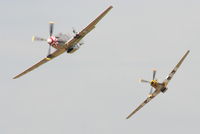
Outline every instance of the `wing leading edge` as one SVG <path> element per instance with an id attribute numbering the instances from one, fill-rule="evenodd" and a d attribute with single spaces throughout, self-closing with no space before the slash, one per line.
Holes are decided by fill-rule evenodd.
<path id="1" fill-rule="evenodd" d="M 88 25 L 80 32 L 76 35 L 78 36 L 76 36 L 71 40 L 65 44 L 64 48 L 66 49 L 71 47 L 75 44 L 79 42 L 82 38 L 95 28 L 95 25 L 109 12 L 113 7 L 114 6 L 110 6 L 102 13 L 93 21 Z"/>
<path id="2" fill-rule="evenodd" d="M 43 59 L 39 62 L 34 65 L 23 72 L 13 78 L 14 79 L 16 79 L 20 77 L 33 70 L 44 64 L 49 61 L 60 55 L 65 52 L 65 49 L 60 49 L 62 50 L 56 50 L 53 54 L 52 52 L 51 57 L 47 57 Z"/>
<path id="3" fill-rule="evenodd" d="M 155 90 L 151 97 L 149 97 L 135 109 L 132 113 L 128 115 L 126 119 L 128 119 L 134 114 L 138 111 L 149 102 L 156 96 L 160 93 L 160 90 Z"/>
<path id="4" fill-rule="evenodd" d="M 181 59 L 178 63 L 174 68 L 163 82 L 164 84 L 165 82 L 165 86 L 167 86 L 169 82 L 172 78 L 176 72 L 183 62 L 187 56 L 189 54 L 190 50 L 188 50 Z"/>
<path id="5" fill-rule="evenodd" d="M 86 35 L 95 28 L 95 25 L 110 11 L 113 7 L 111 6 L 109 7 L 101 14 L 93 21 L 86 27 L 80 32 L 78 33 L 78 37 L 76 37 L 76 36 L 65 44 L 63 49 L 59 49 L 54 52 L 34 65 L 18 75 L 13 78 L 14 79 L 16 79 L 35 69 L 51 60 L 65 52 L 68 48 L 72 47 L 73 45 L 77 43 Z"/>

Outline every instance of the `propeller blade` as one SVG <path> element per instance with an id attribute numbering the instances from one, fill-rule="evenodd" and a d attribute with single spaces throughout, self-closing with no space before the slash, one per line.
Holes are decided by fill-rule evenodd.
<path id="1" fill-rule="evenodd" d="M 143 79 L 140 79 L 140 82 L 146 83 L 150 83 L 151 82 Z"/>
<path id="2" fill-rule="evenodd" d="M 49 45 L 48 54 L 47 56 L 51 54 L 51 45 Z"/>
<path id="3" fill-rule="evenodd" d="M 149 94 L 152 94 L 153 90 L 153 87 L 151 87 Z"/>
<path id="4" fill-rule="evenodd" d="M 32 42 L 35 41 L 47 41 L 47 39 L 39 37 L 37 37 L 33 36 L 32 38 Z"/>
<path id="5" fill-rule="evenodd" d="M 153 97 L 152 96 L 153 91 L 153 87 L 152 86 L 148 95 L 149 98 Z"/>
<path id="6" fill-rule="evenodd" d="M 76 36 L 77 32 L 76 30 L 73 26 L 72 28 L 73 32 Z"/>
<path id="7" fill-rule="evenodd" d="M 49 22 L 50 26 L 50 36 L 52 36 L 53 35 L 54 23 L 55 22 Z"/>
<path id="8" fill-rule="evenodd" d="M 155 80 L 156 70 L 153 70 L 153 80 Z"/>
<path id="9" fill-rule="evenodd" d="M 84 41 L 82 40 L 80 40 L 79 44 L 82 45 L 84 44 Z"/>
<path id="10" fill-rule="evenodd" d="M 76 34 L 76 32 L 74 28 L 71 29 L 73 29 L 73 33 Z"/>

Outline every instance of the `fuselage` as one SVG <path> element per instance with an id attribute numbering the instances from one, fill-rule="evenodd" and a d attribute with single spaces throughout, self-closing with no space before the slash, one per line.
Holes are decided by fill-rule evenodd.
<path id="1" fill-rule="evenodd" d="M 164 91 L 165 93 L 167 89 L 168 89 L 165 83 L 160 83 L 156 80 L 152 80 L 150 83 L 150 85 L 156 89 L 157 90 L 159 90 L 164 93 Z"/>
<path id="2" fill-rule="evenodd" d="M 74 38 L 70 36 L 65 34 L 59 33 L 58 35 L 49 37 L 47 40 L 48 44 L 55 48 L 56 49 L 63 49 L 63 47 L 67 41 L 68 42 L 70 39 Z M 69 53 L 72 53 L 79 49 L 81 45 L 82 44 L 77 43 L 75 44 L 71 47 L 66 50 L 68 54 Z"/>

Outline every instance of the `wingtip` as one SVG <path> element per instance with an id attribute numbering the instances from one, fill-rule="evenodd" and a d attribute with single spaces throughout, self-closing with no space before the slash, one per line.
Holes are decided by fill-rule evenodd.
<path id="1" fill-rule="evenodd" d="M 130 115 L 126 117 L 126 121 L 127 120 L 133 115 Z"/>
<path id="2" fill-rule="evenodd" d="M 187 55 L 190 53 L 190 50 L 186 50 L 188 51 L 184 54 Z"/>
<path id="3" fill-rule="evenodd" d="M 145 79 L 140 78 L 139 81 L 139 83 L 143 83 L 141 82 Z"/>
<path id="4" fill-rule="evenodd" d="M 20 76 L 16 76 L 14 77 L 12 78 L 15 79 L 16 79 Z"/>
<path id="5" fill-rule="evenodd" d="M 14 77 L 12 78 L 15 79 L 16 79 L 22 76 L 22 74 L 19 74 Z"/>
<path id="6" fill-rule="evenodd" d="M 55 22 L 51 21 L 49 21 L 49 24 L 55 24 Z"/>
<path id="7" fill-rule="evenodd" d="M 111 4 L 106 10 L 107 11 L 111 10 L 113 7 Z"/>
<path id="8" fill-rule="evenodd" d="M 34 42 L 35 38 L 35 36 L 32 36 L 32 42 Z"/>
<path id="9" fill-rule="evenodd" d="M 111 6 L 110 4 L 109 8 L 113 8 L 112 4 Z"/>

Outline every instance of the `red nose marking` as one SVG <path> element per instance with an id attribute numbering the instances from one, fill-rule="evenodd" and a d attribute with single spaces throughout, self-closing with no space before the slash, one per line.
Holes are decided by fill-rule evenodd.
<path id="1" fill-rule="evenodd" d="M 55 36 L 51 36 L 49 39 L 48 43 L 53 46 L 57 46 L 58 44 L 57 40 Z"/>

